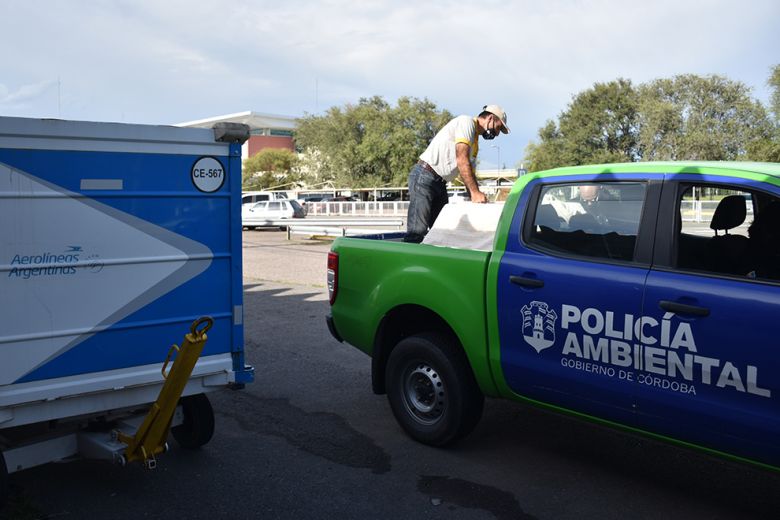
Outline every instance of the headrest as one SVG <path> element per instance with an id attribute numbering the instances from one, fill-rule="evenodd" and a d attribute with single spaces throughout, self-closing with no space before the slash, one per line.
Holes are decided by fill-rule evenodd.
<path id="1" fill-rule="evenodd" d="M 721 200 L 716 209 L 709 227 L 714 230 L 729 230 L 741 225 L 745 221 L 746 215 L 746 202 L 744 197 L 740 195 L 730 195 Z"/>
<path id="2" fill-rule="evenodd" d="M 536 218 L 536 224 L 540 226 L 545 226 L 558 231 L 563 220 L 557 213 L 551 204 L 543 204 L 538 207 Z"/>

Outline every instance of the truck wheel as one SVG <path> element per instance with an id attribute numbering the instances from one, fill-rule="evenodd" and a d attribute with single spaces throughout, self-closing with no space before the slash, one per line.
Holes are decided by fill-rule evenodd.
<path id="1" fill-rule="evenodd" d="M 391 351 L 386 368 L 386 379 L 388 399 L 395 418 L 409 435 L 417 441 L 434 446 L 443 446 L 453 442 L 471 432 L 481 417 L 484 400 L 464 353 L 443 335 L 432 333 L 426 333 L 405 338 Z"/>
<path id="2" fill-rule="evenodd" d="M 183 411 L 184 418 L 183 423 L 171 429 L 174 438 L 181 447 L 188 449 L 196 449 L 204 445 L 210 441 L 214 432 L 214 416 L 212 407 L 206 395 L 201 393 L 195 395 L 183 397 L 180 401 Z"/>

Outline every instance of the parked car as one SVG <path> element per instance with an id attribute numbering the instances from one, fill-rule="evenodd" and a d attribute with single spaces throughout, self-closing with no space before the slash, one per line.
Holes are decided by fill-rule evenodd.
<path id="1" fill-rule="evenodd" d="M 317 194 L 315 195 L 308 195 L 302 198 L 298 198 L 298 202 L 302 203 L 306 203 L 319 202 L 328 201 L 333 199 L 333 194 Z"/>
<path id="2" fill-rule="evenodd" d="M 305 218 L 305 213 L 303 207 L 295 200 L 280 200 L 276 201 L 268 201 L 258 202 L 253 205 L 246 205 L 242 207 L 242 227 L 250 229 L 255 229 L 256 227 L 273 226 L 279 225 L 275 222 L 282 219 Z"/>
<path id="3" fill-rule="evenodd" d="M 385 193 L 377 197 L 376 201 L 379 202 L 389 202 L 398 201 L 402 200 L 401 194 L 399 193 Z"/>

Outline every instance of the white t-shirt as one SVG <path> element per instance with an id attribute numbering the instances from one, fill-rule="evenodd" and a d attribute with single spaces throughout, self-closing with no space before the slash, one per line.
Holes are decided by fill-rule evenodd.
<path id="1" fill-rule="evenodd" d="M 419 158 L 427 163 L 446 181 L 450 181 L 459 175 L 456 158 L 456 143 L 464 143 L 470 146 L 469 158 L 474 172 L 476 169 L 476 159 L 478 151 L 478 136 L 476 132 L 476 118 L 462 114 L 448 122 L 435 136 L 425 151 Z"/>

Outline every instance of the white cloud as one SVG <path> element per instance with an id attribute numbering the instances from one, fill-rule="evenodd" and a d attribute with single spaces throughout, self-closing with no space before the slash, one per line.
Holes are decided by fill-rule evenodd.
<path id="1" fill-rule="evenodd" d="M 545 120 L 556 117 L 576 93 L 596 83 L 624 77 L 637 83 L 681 73 L 722 74 L 755 88 L 755 94 L 765 100 L 769 67 L 778 62 L 780 4 L 773 0 L 737 3 L 725 0 L 591 1 L 556 0 L 545 2 L 484 0 L 478 3 L 443 1 L 375 0 L 360 3 L 346 0 L 285 2 L 262 0 L 233 4 L 189 0 L 158 2 L 153 0 L 74 2 L 5 3 L 0 9 L 0 46 L 14 51 L 6 53 L 0 83 L 0 109 L 5 114 L 37 117 L 52 116 L 57 105 L 51 83 L 61 76 L 63 118 L 169 123 L 243 110 L 301 115 L 378 94 L 393 102 L 400 95 L 426 97 L 455 113 L 475 113 L 483 104 L 497 102 L 507 108 L 513 133 L 497 140 L 503 161 L 511 166 Z"/>
<path id="2" fill-rule="evenodd" d="M 57 82 L 54 80 L 45 80 L 32 84 L 22 85 L 14 90 L 10 90 L 6 85 L 0 84 L 0 110 L 4 111 L 23 110 L 29 107 L 42 98 L 47 95 L 49 91 L 56 87 Z"/>

